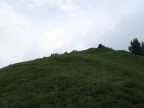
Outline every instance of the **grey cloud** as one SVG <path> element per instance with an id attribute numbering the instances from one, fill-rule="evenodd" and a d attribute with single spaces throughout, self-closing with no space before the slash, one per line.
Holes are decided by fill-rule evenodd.
<path id="1" fill-rule="evenodd" d="M 131 15 L 124 18 L 120 21 L 118 25 L 115 26 L 113 30 L 109 32 L 102 36 L 102 39 L 106 40 L 104 43 L 116 49 L 123 49 L 127 50 L 130 42 L 132 39 L 137 37 L 140 41 L 144 41 L 144 19 L 143 21 L 144 17 L 144 12 L 140 11 L 137 11 Z M 144 8 L 140 9 L 143 10 L 143 9 Z M 104 42 L 102 40 L 100 41 Z"/>
<path id="2" fill-rule="evenodd" d="M 49 56 L 52 53 L 62 53 L 66 51 L 70 51 L 75 49 L 78 50 L 82 50 L 91 47 L 96 47 L 100 43 L 104 44 L 115 49 L 123 49 L 127 50 L 130 40 L 136 37 L 140 40 L 144 40 L 144 14 L 143 10 L 144 10 L 143 6 L 144 0 L 118 0 L 120 1 L 112 0 L 79 0 L 79 4 L 76 0 L 75 1 L 79 7 L 85 14 L 84 16 L 78 15 L 77 17 L 65 16 L 63 21 L 59 20 L 56 22 L 51 22 L 46 21 L 46 26 L 43 25 L 41 20 L 37 15 L 36 20 L 38 17 L 36 24 L 32 24 L 32 27 L 29 27 L 23 31 L 17 32 L 19 29 L 15 30 L 16 33 L 9 33 L 4 30 L 4 27 L 0 27 L 0 48 L 1 52 L 0 63 L 0 67 L 13 63 L 23 61 L 29 60 L 45 56 Z M 37 45 L 39 42 L 38 38 L 42 37 L 43 38 L 41 33 L 48 32 L 47 35 L 50 36 L 47 40 L 53 36 L 57 35 L 55 29 L 59 29 L 60 27 L 66 36 L 70 34 L 72 38 L 69 44 L 64 44 L 63 48 L 57 49 L 52 47 L 47 49 L 49 46 L 49 44 L 43 45 Z M 21 19 L 23 20 L 19 22 L 25 25 L 22 16 L 22 18 L 13 11 L 17 18 L 17 19 Z M 3 0 L 3 2 L 8 1 L 15 6 L 16 0 Z M 13 32 L 13 26 L 8 23 L 6 28 L 11 27 L 11 31 Z M 54 34 L 49 34 L 50 30 L 54 30 Z M 52 27 L 57 22 L 61 25 Z M 46 50 L 42 50 L 41 46 L 42 47 L 46 47 Z M 87 4 L 91 4 L 91 6 L 89 9 Z M 31 0 L 21 0 L 27 2 Z M 13 19 L 9 21 L 13 24 Z M 45 20 L 49 17 L 51 16 L 46 16 Z M 22 10 L 18 10 L 19 14 Z M 31 16 L 32 20 L 35 19 L 32 17 Z M 26 21 L 29 25 L 29 21 Z M 28 17 L 29 15 L 24 14 Z M 58 41 L 52 41 L 55 42 L 60 42 Z M 85 5 L 83 5 L 84 3 L 85 1 Z M 19 28 L 19 26 L 15 27 Z M 39 15 L 39 13 L 36 14 Z"/>

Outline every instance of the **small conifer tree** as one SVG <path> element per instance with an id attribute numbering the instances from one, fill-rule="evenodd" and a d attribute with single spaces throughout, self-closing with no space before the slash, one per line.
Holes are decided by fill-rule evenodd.
<path id="1" fill-rule="evenodd" d="M 130 42 L 129 51 L 134 54 L 137 55 L 143 55 L 143 47 L 142 49 L 143 44 L 142 46 L 143 43 L 140 43 L 138 39 L 136 38 L 134 39 Z"/>

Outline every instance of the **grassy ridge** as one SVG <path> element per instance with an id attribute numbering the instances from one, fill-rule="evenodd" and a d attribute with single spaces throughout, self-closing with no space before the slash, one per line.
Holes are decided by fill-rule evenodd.
<path id="1" fill-rule="evenodd" d="M 78 52 L 73 52 L 68 54 L 64 54 L 60 55 L 31 61 L 17 64 L 9 66 L 0 70 L 0 108 L 143 108 L 144 106 L 144 57 L 136 56 L 128 53 L 124 51 L 116 51 L 109 49 L 105 48 L 99 49 L 92 48 L 87 50 Z"/>

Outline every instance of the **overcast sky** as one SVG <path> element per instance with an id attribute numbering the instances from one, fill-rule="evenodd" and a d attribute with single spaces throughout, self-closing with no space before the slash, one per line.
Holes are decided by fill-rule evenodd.
<path id="1" fill-rule="evenodd" d="M 140 41 L 144 41 L 144 0 L 0 0 L 0 67 L 6 66 L 10 64 L 34 59 L 46 56 L 48 56 L 52 53 L 62 53 L 66 51 L 79 50 L 86 49 L 92 47 L 97 47 L 99 43 L 103 44 L 117 50 L 127 50 L 130 42 L 133 38 L 137 37 Z"/>

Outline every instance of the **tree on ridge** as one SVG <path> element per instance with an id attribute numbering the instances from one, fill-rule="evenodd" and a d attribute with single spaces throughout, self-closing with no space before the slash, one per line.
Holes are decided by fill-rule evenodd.
<path id="1" fill-rule="evenodd" d="M 134 54 L 137 55 L 143 55 L 144 53 L 144 42 L 140 43 L 138 39 L 136 38 L 134 39 L 130 42 L 129 51 Z"/>

